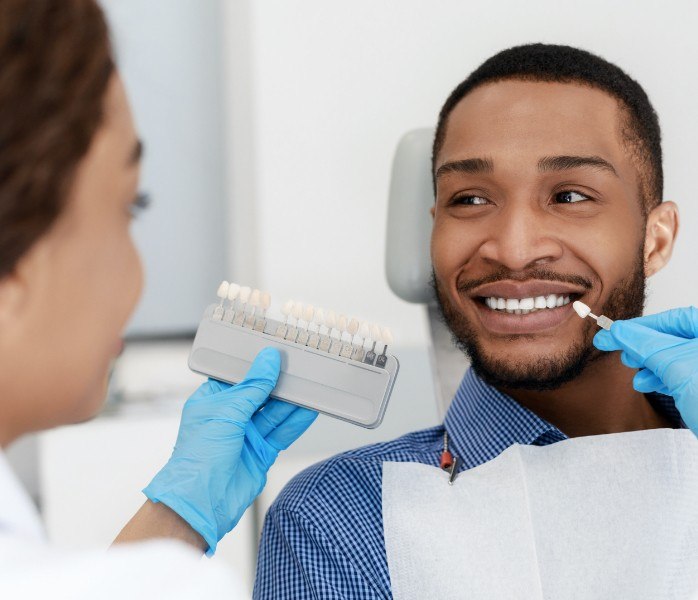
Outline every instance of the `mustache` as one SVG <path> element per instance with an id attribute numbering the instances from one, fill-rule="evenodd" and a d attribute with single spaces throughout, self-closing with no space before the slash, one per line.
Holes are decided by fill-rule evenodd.
<path id="1" fill-rule="evenodd" d="M 543 268 L 538 268 L 532 269 L 522 272 L 516 272 L 503 268 L 489 275 L 481 278 L 458 281 L 457 288 L 459 292 L 466 293 L 482 285 L 488 284 L 501 281 L 513 281 L 522 282 L 533 280 L 553 281 L 557 282 L 568 283 L 588 289 L 593 287 L 592 281 L 582 276 L 573 274 L 564 274 Z"/>

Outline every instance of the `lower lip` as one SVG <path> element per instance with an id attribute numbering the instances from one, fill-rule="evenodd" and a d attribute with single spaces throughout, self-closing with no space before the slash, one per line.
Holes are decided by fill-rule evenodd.
<path id="1" fill-rule="evenodd" d="M 542 309 L 526 314 L 511 314 L 504 311 L 494 310 L 475 300 L 471 300 L 475 304 L 481 321 L 485 328 L 493 333 L 506 335 L 525 334 L 534 334 L 555 328 L 568 319 L 574 312 L 571 302 L 558 308 L 550 309 Z"/>

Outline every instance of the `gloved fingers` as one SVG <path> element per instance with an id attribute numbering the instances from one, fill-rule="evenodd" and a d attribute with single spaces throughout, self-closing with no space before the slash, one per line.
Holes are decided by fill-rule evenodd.
<path id="1" fill-rule="evenodd" d="M 648 369 L 641 369 L 635 376 L 633 380 L 633 388 L 640 392 L 645 393 L 656 392 L 667 395 L 670 395 L 668 390 L 664 385 L 662 381 Z"/>
<path id="2" fill-rule="evenodd" d="M 231 384 L 224 382 L 211 378 L 210 377 L 204 385 L 208 384 L 208 388 L 207 391 L 212 394 L 227 390 L 233 386 Z"/>
<path id="3" fill-rule="evenodd" d="M 294 409 L 285 420 L 266 436 L 266 441 L 278 451 L 285 450 L 303 434 L 318 416 L 318 412 L 301 407 L 294 407 Z"/>
<path id="4" fill-rule="evenodd" d="M 631 319 L 630 322 L 645 326 L 660 332 L 681 337 L 688 339 L 693 339 L 698 337 L 698 308 L 691 306 L 689 307 L 672 309 L 655 314 Z"/>
<path id="5" fill-rule="evenodd" d="M 265 437 L 287 418 L 296 408 L 295 405 L 276 399 L 271 399 L 263 407 L 256 412 L 252 418 L 252 422 L 261 435 Z"/>
<path id="6" fill-rule="evenodd" d="M 624 365 L 633 369 L 639 369 L 643 367 L 642 363 L 632 358 L 627 352 L 623 351 L 621 353 L 621 361 Z"/>
<path id="7" fill-rule="evenodd" d="M 656 353 L 686 342 L 684 338 L 662 333 L 650 328 L 637 324 L 632 321 L 615 321 L 611 327 L 610 332 L 604 330 L 597 333 L 594 338 L 593 343 L 599 350 L 610 351 L 624 350 L 632 360 L 644 365 L 649 357 Z"/>
<path id="8" fill-rule="evenodd" d="M 281 360 L 279 352 L 275 348 L 268 347 L 259 352 L 243 380 L 231 389 L 228 395 L 237 401 L 236 406 L 248 420 L 268 398 L 276 384 L 280 373 Z"/>

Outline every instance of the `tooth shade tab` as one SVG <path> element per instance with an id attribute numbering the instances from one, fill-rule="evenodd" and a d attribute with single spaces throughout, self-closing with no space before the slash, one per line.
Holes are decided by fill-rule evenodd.
<path id="1" fill-rule="evenodd" d="M 586 318 L 591 312 L 590 307 L 580 301 L 575 301 L 573 304 L 573 308 L 578 315 L 582 318 Z"/>
<path id="2" fill-rule="evenodd" d="M 240 292 L 241 288 L 239 284 L 235 283 L 230 283 L 229 286 L 227 294 L 228 298 L 230 301 L 234 301 L 238 296 Z"/>
<path id="3" fill-rule="evenodd" d="M 326 316 L 325 323 L 326 327 L 330 328 L 328 329 L 333 329 L 336 325 L 336 314 L 333 310 L 329 310 Z"/>
<path id="4" fill-rule="evenodd" d="M 359 334 L 364 340 L 370 336 L 370 330 L 369 326 L 367 322 L 363 322 L 360 327 Z"/>
<path id="5" fill-rule="evenodd" d="M 287 300 L 283 305 L 281 309 L 281 313 L 286 317 L 288 317 L 293 309 L 294 304 L 293 300 Z"/>
<path id="6" fill-rule="evenodd" d="M 293 307 L 291 313 L 292 317 L 297 320 L 301 318 L 303 310 L 303 305 L 300 303 L 296 303 Z"/>
<path id="7" fill-rule="evenodd" d="M 325 320 L 325 314 L 323 309 L 322 308 L 318 308 L 315 312 L 314 318 L 313 321 L 317 326 L 324 324 Z"/>
<path id="8" fill-rule="evenodd" d="M 309 323 L 313 320 L 314 313 L 315 311 L 313 306 L 311 305 L 306 305 L 306 306 L 303 311 L 303 320 Z"/>
<path id="9" fill-rule="evenodd" d="M 251 306 L 255 307 L 260 305 L 261 298 L 261 294 L 260 290 L 256 289 L 254 290 L 253 290 L 250 296 L 249 302 Z"/>
<path id="10" fill-rule="evenodd" d="M 393 341 L 393 337 L 391 332 L 389 328 L 385 327 L 384 326 L 381 330 L 381 340 L 386 346 L 391 345 L 392 345 Z"/>
<path id="11" fill-rule="evenodd" d="M 352 335 L 353 336 L 355 336 L 359 330 L 360 326 L 359 322 L 357 319 L 353 318 L 349 321 L 347 328 L 348 333 Z"/>
<path id="12" fill-rule="evenodd" d="M 218 288 L 217 292 L 217 296 L 223 300 L 227 298 L 228 290 L 230 285 L 229 282 L 225 281 L 222 281 Z"/>
<path id="13" fill-rule="evenodd" d="M 371 326 L 370 324 L 370 338 L 375 341 L 379 340 L 381 336 L 380 328 L 376 324 L 372 324 Z"/>
<path id="14" fill-rule="evenodd" d="M 347 319 L 345 315 L 340 315 L 337 319 L 337 328 L 341 331 L 343 332 L 347 330 Z"/>
<path id="15" fill-rule="evenodd" d="M 247 303 L 249 299 L 252 292 L 252 288 L 245 286 L 240 289 L 240 299 L 243 304 Z"/>
<path id="16" fill-rule="evenodd" d="M 271 296 L 269 292 L 264 292 L 261 297 L 261 308 L 266 311 L 270 306 L 271 304 Z"/>

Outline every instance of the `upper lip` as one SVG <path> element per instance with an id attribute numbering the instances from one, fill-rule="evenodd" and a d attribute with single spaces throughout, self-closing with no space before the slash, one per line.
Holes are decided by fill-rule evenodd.
<path id="1" fill-rule="evenodd" d="M 532 297 L 545 296 L 552 294 L 561 295 L 570 295 L 572 294 L 583 295 L 587 290 L 577 285 L 558 281 L 542 280 L 514 281 L 510 280 L 503 280 L 479 286 L 469 292 L 469 296 L 474 297 L 494 297 L 501 298 L 520 299 Z"/>

